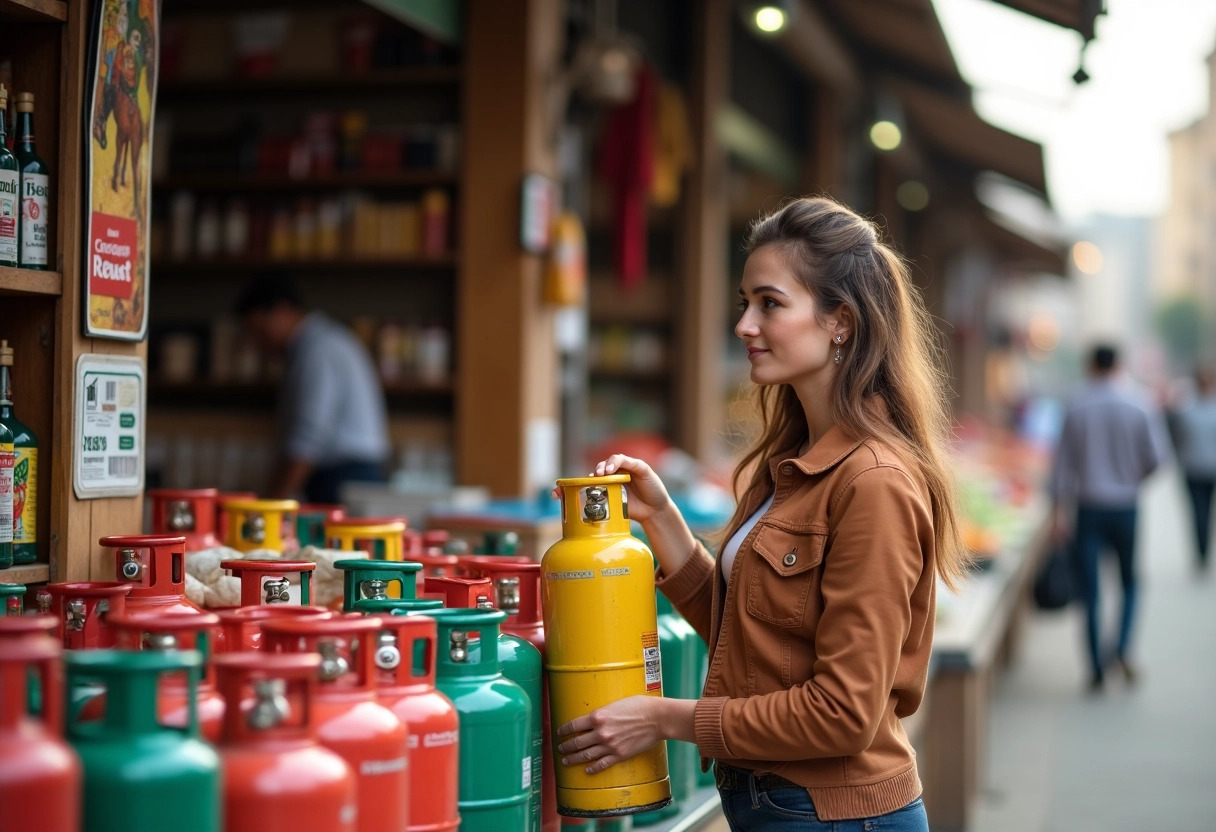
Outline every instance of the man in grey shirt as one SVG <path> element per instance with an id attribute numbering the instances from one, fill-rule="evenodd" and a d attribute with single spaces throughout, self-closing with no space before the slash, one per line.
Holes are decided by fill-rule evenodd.
<path id="1" fill-rule="evenodd" d="M 1067 512 L 1075 507 L 1074 544 L 1081 569 L 1086 607 L 1086 633 L 1091 668 L 1090 691 L 1102 691 L 1107 662 L 1116 664 L 1130 683 L 1138 676 L 1128 654 L 1137 593 L 1137 580 L 1134 553 L 1138 497 L 1142 482 L 1168 458 L 1168 440 L 1159 412 L 1150 403 L 1117 383 L 1117 350 L 1105 345 L 1094 348 L 1089 367 L 1091 382 L 1069 406 L 1058 445 L 1048 489 L 1053 500 L 1054 538 L 1060 544 L 1067 536 Z M 1099 593 L 1099 560 L 1103 549 L 1112 548 L 1118 557 L 1123 594 L 1120 634 L 1112 652 L 1103 651 L 1100 636 Z"/>
<path id="2" fill-rule="evenodd" d="M 302 494 L 310 503 L 338 503 L 341 484 L 350 481 L 383 481 L 390 451 L 384 395 L 373 364 L 362 345 L 348 329 L 319 312 L 306 312 L 293 284 L 278 276 L 257 278 L 244 289 L 235 309 L 251 333 L 268 352 L 284 355 L 285 371 L 278 402 L 279 462 L 267 497 L 292 497 Z"/>

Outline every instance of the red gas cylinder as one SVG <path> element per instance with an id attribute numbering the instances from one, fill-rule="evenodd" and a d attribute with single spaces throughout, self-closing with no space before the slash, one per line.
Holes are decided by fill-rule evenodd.
<path id="1" fill-rule="evenodd" d="M 478 568 L 481 563 L 536 563 L 532 559 L 525 556 L 516 555 L 458 554 L 457 577 L 484 577 Z"/>
<path id="2" fill-rule="evenodd" d="M 46 585 L 37 598 L 39 612 L 50 612 L 57 619 L 57 633 L 64 647 L 71 649 L 109 648 L 115 645 L 115 631 L 108 625 L 107 616 L 124 614 L 126 598 L 132 587 L 130 583 L 107 582 L 69 582 Z"/>
<path id="3" fill-rule="evenodd" d="M 489 578 L 435 577 L 427 577 L 423 586 L 426 596 L 442 599 L 446 608 L 473 608 L 494 606 L 493 585 Z"/>
<path id="4" fill-rule="evenodd" d="M 359 808 L 357 829 L 361 832 L 399 832 L 408 826 L 409 778 L 407 728 L 392 711 L 376 701 L 376 654 L 381 622 L 375 618 L 356 615 L 323 619 L 296 618 L 264 622 L 262 650 L 281 653 L 316 652 L 322 656 L 315 704 L 317 732 L 321 743 L 341 756 L 356 773 Z"/>
<path id="5" fill-rule="evenodd" d="M 356 831 L 357 799 L 354 772 L 340 756 L 318 743 L 314 702 L 320 657 L 313 654 L 234 653 L 216 657 L 215 665 L 219 688 L 228 708 L 219 745 L 223 784 L 223 829 L 227 832 L 271 832 L 275 830 L 351 832 Z"/>
<path id="6" fill-rule="evenodd" d="M 162 650 L 197 649 L 204 655 L 203 676 L 196 688 L 198 720 L 202 737 L 214 743 L 220 738 L 225 702 L 216 689 L 212 658 L 220 620 L 214 612 L 187 616 L 162 612 L 132 611 L 129 606 L 127 613 L 121 616 L 110 615 L 108 623 L 116 632 L 118 650 Z M 158 712 L 164 725 L 185 727 L 189 725 L 189 691 L 184 673 L 162 674 L 158 694 Z"/>
<path id="7" fill-rule="evenodd" d="M 440 555 L 445 554 L 445 547 L 450 539 L 450 535 L 448 531 L 443 529 L 433 529 L 422 532 L 422 544 L 425 554 L 432 555 Z"/>
<path id="8" fill-rule="evenodd" d="M 541 564 L 519 556 L 462 556 L 462 564 L 477 577 L 489 579 L 493 586 L 492 602 L 494 607 L 507 613 L 508 617 L 501 628 L 503 632 L 528 640 L 545 658 L 545 639 L 543 613 L 541 603 Z M 542 762 L 542 832 L 559 832 L 562 818 L 557 814 L 556 791 L 547 684 L 542 676 L 543 757 Z"/>
<path id="9" fill-rule="evenodd" d="M 311 602 L 310 582 L 312 573 L 316 568 L 316 563 L 305 561 L 281 560 L 253 560 L 228 560 L 220 562 L 221 567 L 237 575 L 241 582 L 241 607 L 254 606 L 264 604 L 290 604 L 288 575 L 300 575 L 300 605 L 309 606 Z"/>
<path id="10" fill-rule="evenodd" d="M 219 493 L 216 488 L 199 489 L 149 489 L 147 493 L 151 501 L 152 516 L 151 529 L 154 534 L 185 535 L 185 551 L 190 552 L 220 546 L 220 539 L 215 532 L 217 513 L 216 503 Z"/>
<path id="11" fill-rule="evenodd" d="M 325 608 L 278 604 L 243 607 L 216 612 L 220 621 L 216 645 L 216 653 L 252 651 L 260 649 L 263 624 L 270 621 L 294 618 L 328 618 L 333 616 L 333 612 Z"/>
<path id="12" fill-rule="evenodd" d="M 257 499 L 256 493 L 248 491 L 219 493 L 215 499 L 215 514 L 214 527 L 218 538 L 222 545 L 228 539 L 226 524 L 227 515 L 224 508 L 227 503 L 235 501 L 241 501 Z"/>
<path id="13" fill-rule="evenodd" d="M 117 582 L 131 584 L 131 590 L 127 597 L 126 606 L 127 611 L 142 611 L 197 615 L 204 611 L 185 596 L 185 537 L 178 535 L 103 536 L 98 542 L 103 548 L 113 549 Z"/>
<path id="14" fill-rule="evenodd" d="M 60 660 L 61 648 L 52 635 L 58 623 L 49 616 L 0 617 L 0 808 L 0 828 L 34 832 L 77 832 L 80 826 L 81 767 L 76 755 L 62 739 L 63 689 Z M 31 716 L 32 704 L 28 700 L 31 678 L 37 678 L 41 697 L 40 716 Z"/>
<path id="15" fill-rule="evenodd" d="M 435 673 L 437 628 L 434 619 L 421 616 L 400 616 L 384 615 L 375 617 L 381 625 L 376 656 L 378 700 L 393 711 L 406 725 L 409 733 L 410 781 L 409 831 L 414 832 L 440 832 L 460 827 L 458 806 L 459 788 L 459 717 L 452 701 L 435 687 Z"/>

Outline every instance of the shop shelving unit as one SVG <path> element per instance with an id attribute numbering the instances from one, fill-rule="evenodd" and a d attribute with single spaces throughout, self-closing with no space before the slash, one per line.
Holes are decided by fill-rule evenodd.
<path id="1" fill-rule="evenodd" d="M 0 335 L 17 351 L 13 379 L 17 413 L 39 438 L 37 536 L 39 562 L 0 571 L 0 582 L 38 583 L 50 580 L 112 579 L 112 563 L 107 565 L 96 542 L 102 535 L 138 532 L 143 508 L 138 497 L 79 501 L 72 489 L 72 461 L 75 359 L 82 353 L 144 356 L 145 345 L 85 338 L 82 334 L 82 222 L 84 215 L 82 136 L 90 4 L 81 0 L 0 0 L 0 59 L 11 60 L 13 91 L 32 91 L 36 98 L 35 128 L 39 152 L 51 168 L 53 189 L 50 269 L 43 271 L 0 267 Z"/>

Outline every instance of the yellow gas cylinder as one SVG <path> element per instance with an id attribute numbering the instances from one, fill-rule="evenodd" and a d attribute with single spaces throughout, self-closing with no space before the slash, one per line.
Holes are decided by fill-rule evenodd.
<path id="1" fill-rule="evenodd" d="M 334 549 L 366 552 L 371 560 L 404 561 L 403 541 L 408 521 L 402 517 L 345 517 L 341 519 L 327 521 L 324 526 L 325 544 Z M 401 598 L 401 592 L 398 584 L 394 583 L 386 588 L 387 598 Z"/>
<path id="2" fill-rule="evenodd" d="M 556 482 L 562 494 L 562 539 L 551 546 L 542 559 L 542 604 L 546 641 L 546 665 L 552 725 L 556 727 L 624 697 L 640 694 L 662 696 L 653 560 L 650 550 L 631 534 L 624 498 L 624 485 L 631 479 L 626 473 L 612 476 L 560 479 Z M 558 812 L 569 817 L 609 817 L 657 810 L 672 802 L 665 744 L 660 742 L 649 750 L 591 776 L 580 766 L 556 766 Z"/>
<path id="3" fill-rule="evenodd" d="M 222 505 L 224 515 L 225 545 L 242 552 L 246 552 L 258 549 L 269 549 L 292 555 L 300 549 L 296 531 L 296 515 L 299 505 L 296 500 L 237 499 L 225 501 Z"/>

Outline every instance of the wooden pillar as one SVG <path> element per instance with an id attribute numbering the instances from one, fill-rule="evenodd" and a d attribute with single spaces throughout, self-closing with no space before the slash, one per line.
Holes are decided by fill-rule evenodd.
<path id="1" fill-rule="evenodd" d="M 524 175 L 537 172 L 554 178 L 557 171 L 554 120 L 562 115 L 550 110 L 546 93 L 558 67 L 564 30 L 564 0 L 470 0 L 466 6 L 464 89 L 463 188 L 460 201 L 461 256 L 458 298 L 456 436 L 458 482 L 486 486 L 497 496 L 524 495 L 555 476 L 558 453 L 558 396 L 552 313 L 542 302 L 543 258 L 523 252 L 519 240 L 520 193 Z"/>
<path id="2" fill-rule="evenodd" d="M 57 178 L 58 234 L 63 291 L 55 313 L 53 426 L 50 442 L 53 451 L 48 492 L 51 517 L 49 547 L 51 581 L 114 580 L 114 561 L 106 556 L 97 542 L 102 536 L 142 532 L 143 497 L 78 500 L 74 494 L 72 468 L 73 462 L 76 358 L 83 353 L 147 357 L 147 342 L 134 343 L 82 336 L 83 227 L 86 191 L 78 185 L 83 179 L 83 155 L 87 59 L 91 4 L 85 0 L 71 0 L 64 32 L 62 63 L 62 95 L 59 108 L 60 123 Z M 49 147 L 43 156 L 54 159 L 54 152 Z"/>
<path id="3" fill-rule="evenodd" d="M 716 136 L 717 117 L 729 97 L 731 3 L 726 0 L 706 0 L 696 5 L 690 38 L 693 46 L 689 88 L 689 113 L 695 150 L 695 163 L 681 207 L 682 238 L 680 275 L 677 378 L 678 408 L 675 437 L 677 445 L 701 460 L 710 458 L 721 435 L 725 409 L 722 371 L 728 285 L 728 207 L 726 201 L 726 155 Z"/>

